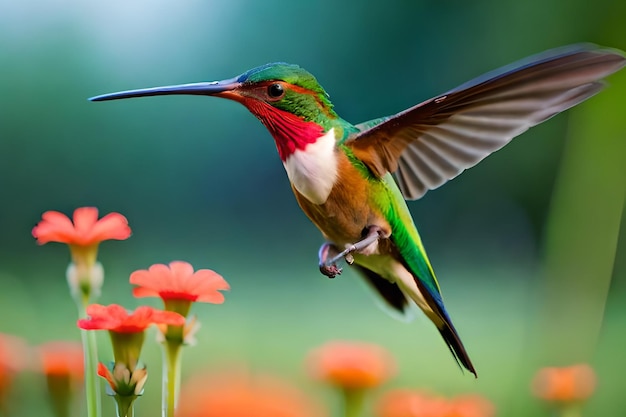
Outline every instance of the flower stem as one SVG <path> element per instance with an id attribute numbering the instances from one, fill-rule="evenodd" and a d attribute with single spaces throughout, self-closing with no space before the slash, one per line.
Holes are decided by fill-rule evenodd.
<path id="1" fill-rule="evenodd" d="M 162 417 L 173 417 L 177 403 L 180 382 L 182 343 L 166 339 L 164 343 L 164 356 L 162 398 Z"/>
<path id="2" fill-rule="evenodd" d="M 582 417 L 581 407 L 577 404 L 570 404 L 572 405 L 567 404 L 569 405 L 564 405 L 560 408 L 558 414 L 557 412 L 558 417 Z"/>
<path id="3" fill-rule="evenodd" d="M 360 417 L 362 411 L 365 398 L 365 390 L 357 388 L 343 388 L 344 410 L 344 417 Z"/>
<path id="4" fill-rule="evenodd" d="M 85 389 L 87 408 L 87 417 L 101 417 L 101 401 L 100 396 L 99 381 L 96 373 L 98 364 L 96 339 L 94 331 L 81 330 L 81 335 L 84 355 Z M 79 314 L 81 318 L 86 317 L 86 310 L 87 300 L 84 300 L 79 306 Z"/>
<path id="5" fill-rule="evenodd" d="M 133 417 L 134 413 L 134 402 L 137 397 L 136 395 L 120 396 L 122 395 L 115 395 L 116 407 L 116 411 L 117 417 Z"/>

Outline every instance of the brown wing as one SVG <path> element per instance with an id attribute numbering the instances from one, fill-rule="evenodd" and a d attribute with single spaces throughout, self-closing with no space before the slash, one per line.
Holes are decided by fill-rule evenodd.
<path id="1" fill-rule="evenodd" d="M 460 86 L 438 97 L 433 98 L 395 115 L 347 140 L 346 145 L 377 175 L 382 177 L 388 172 L 394 173 L 404 197 L 409 200 L 418 199 L 428 191 L 438 187 L 502 147 L 517 135 L 592 96 L 604 88 L 601 79 L 623 67 L 626 61 L 621 52 L 585 44 L 551 50 L 484 75 Z"/>

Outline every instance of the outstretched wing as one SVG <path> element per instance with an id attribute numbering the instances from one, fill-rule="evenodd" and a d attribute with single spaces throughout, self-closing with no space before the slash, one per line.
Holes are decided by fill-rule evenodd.
<path id="1" fill-rule="evenodd" d="M 623 67 L 626 61 L 620 52 L 585 44 L 551 50 L 481 76 L 442 95 L 426 101 L 393 116 L 361 124 L 362 131 L 344 142 L 380 178 L 388 172 L 393 173 L 406 200 L 418 199 L 428 191 L 438 187 L 479 162 L 493 152 L 501 148 L 517 135 L 592 96 L 604 88 L 601 79 Z"/>

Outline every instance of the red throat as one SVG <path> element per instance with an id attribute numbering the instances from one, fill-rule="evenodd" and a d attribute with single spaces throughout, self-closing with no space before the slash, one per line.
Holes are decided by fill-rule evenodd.
<path id="1" fill-rule="evenodd" d="M 323 128 L 315 122 L 308 122 L 291 113 L 273 107 L 266 103 L 250 99 L 242 102 L 266 127 L 270 132 L 274 138 L 279 155 L 283 162 L 292 154 L 297 150 L 303 150 L 309 143 L 313 143 L 324 134 Z"/>

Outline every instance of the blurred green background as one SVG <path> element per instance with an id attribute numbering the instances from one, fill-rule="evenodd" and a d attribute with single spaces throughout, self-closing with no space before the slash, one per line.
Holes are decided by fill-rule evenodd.
<path id="1" fill-rule="evenodd" d="M 616 0 L 438 1 L 212 1 L 112 0 L 105 2 L 44 0 L 0 1 L 0 294 L 1 332 L 20 335 L 34 345 L 50 339 L 78 339 L 75 310 L 63 278 L 69 257 L 63 244 L 38 247 L 29 233 L 46 209 L 70 213 L 77 207 L 88 205 L 126 215 L 135 234 L 126 242 L 104 242 L 99 253 L 107 275 L 101 302 L 136 307 L 127 278 L 132 271 L 177 259 L 220 272 L 233 287 L 224 306 L 200 305 L 193 307 L 203 323 L 197 346 L 186 351 L 184 375 L 199 367 L 214 368 L 239 362 L 286 376 L 334 407 L 329 393 L 307 380 L 301 362 L 309 349 L 333 338 L 377 341 L 395 354 L 401 372 L 387 387 L 424 387 L 448 395 L 477 391 L 494 401 L 501 416 L 535 416 L 548 412 L 529 394 L 529 380 L 540 366 L 590 362 L 601 382 L 585 413 L 592 416 L 617 415 L 626 410 L 623 388 L 626 366 L 626 226 L 621 226 L 626 188 L 626 72 L 610 78 L 612 88 L 586 103 L 535 128 L 470 171 L 410 205 L 442 287 L 448 308 L 479 372 L 477 380 L 459 370 L 433 326 L 422 317 L 409 324 L 395 321 L 377 309 L 357 276 L 350 271 L 331 281 L 317 271 L 317 252 L 322 236 L 298 209 L 271 138 L 260 123 L 238 104 L 204 97 L 163 97 L 91 104 L 86 97 L 126 89 L 228 78 L 255 66 L 277 60 L 298 63 L 317 76 L 344 118 L 356 123 L 404 109 L 492 69 L 545 49 L 577 42 L 591 42 L 626 50 L 626 2 Z M 146 345 L 145 360 L 154 371 L 136 411 L 141 414 L 158 413 L 160 355 L 156 344 Z M 33 376 L 23 376 L 15 392 L 22 399 L 43 395 Z M 28 400 L 15 405 L 15 415 L 43 415 L 49 411 L 39 400 Z M 111 359 L 106 334 L 100 334 L 101 360 Z"/>

